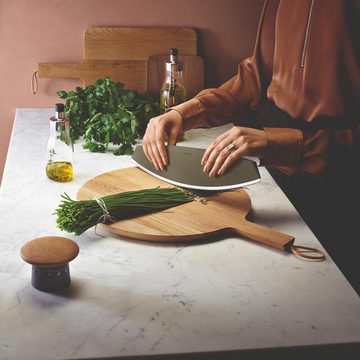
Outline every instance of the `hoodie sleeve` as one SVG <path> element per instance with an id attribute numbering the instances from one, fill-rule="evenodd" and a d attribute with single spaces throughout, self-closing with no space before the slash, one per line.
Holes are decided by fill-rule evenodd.
<path id="1" fill-rule="evenodd" d="M 268 142 L 268 152 L 262 160 L 260 165 L 269 166 L 276 166 L 286 174 L 290 175 L 297 172 L 314 176 L 321 181 L 327 180 L 336 173 L 343 167 L 352 173 L 356 167 L 359 168 L 360 144 L 360 126 L 355 128 L 335 131 L 323 130 L 308 132 L 295 129 L 264 128 Z"/>
<path id="2" fill-rule="evenodd" d="M 266 90 L 271 78 L 273 52 L 275 19 L 277 6 L 277 2 L 270 2 L 266 1 L 264 5 L 259 24 L 254 51 L 252 56 L 239 63 L 237 75 L 218 88 L 205 89 L 198 94 L 192 99 L 184 103 L 174 107 L 172 109 L 177 111 L 182 117 L 184 121 L 184 131 L 197 127 L 211 127 L 218 126 L 235 121 L 239 121 L 243 125 L 250 125 L 249 121 L 249 117 L 258 110 L 261 104 L 266 98 Z"/>

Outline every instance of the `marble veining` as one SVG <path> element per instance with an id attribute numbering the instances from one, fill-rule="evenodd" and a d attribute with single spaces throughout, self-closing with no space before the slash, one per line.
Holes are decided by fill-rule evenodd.
<path id="1" fill-rule="evenodd" d="M 309 262 L 238 237 L 179 244 L 154 243 L 131 240 L 99 230 L 100 237 L 91 228 L 78 238 L 57 229 L 53 212 L 59 203 L 61 194 L 65 192 L 74 197 L 80 186 L 89 179 L 101 173 L 134 165 L 129 157 L 90 153 L 77 144 L 75 148 L 75 176 L 72 182 L 64 184 L 52 182 L 46 178 L 43 163 L 45 142 L 52 109 L 17 109 L 0 195 L 0 359 L 63 359 L 231 350 L 256 349 L 291 346 L 354 342 L 360 342 L 360 299 L 330 258 L 323 262 Z M 44 235 L 61 235 L 75 240 L 81 249 L 79 255 L 70 265 L 72 284 L 70 288 L 58 294 L 41 293 L 30 285 L 31 266 L 20 258 L 19 252 L 22 245 L 29 240 Z M 247 188 L 252 200 L 253 221 L 296 236 L 296 243 L 321 247 L 318 241 L 264 168 L 260 168 L 262 181 Z M 206 147 L 216 135 L 229 127 L 191 130 L 179 145 Z"/>

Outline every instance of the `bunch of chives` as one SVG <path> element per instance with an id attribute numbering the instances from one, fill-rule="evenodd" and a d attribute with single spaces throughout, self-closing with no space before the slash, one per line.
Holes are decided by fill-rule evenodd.
<path id="1" fill-rule="evenodd" d="M 62 199 L 58 207 L 55 211 L 57 225 L 61 230 L 78 235 L 101 222 L 108 223 L 110 218 L 116 221 L 149 212 L 166 209 L 186 203 L 194 200 L 194 195 L 187 191 L 177 188 L 159 188 L 130 191 L 105 196 L 98 199 L 76 201 L 70 198 L 66 193 L 61 195 Z"/>

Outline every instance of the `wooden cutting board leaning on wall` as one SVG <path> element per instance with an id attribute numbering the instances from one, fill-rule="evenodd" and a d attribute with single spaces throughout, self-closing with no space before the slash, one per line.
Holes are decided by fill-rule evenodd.
<path id="1" fill-rule="evenodd" d="M 143 93 L 150 91 L 157 97 L 164 78 L 166 53 L 173 47 L 178 49 L 180 57 L 184 64 L 184 82 L 188 92 L 188 98 L 193 96 L 203 88 L 203 76 L 204 68 L 202 59 L 197 54 L 197 39 L 195 30 L 188 28 L 140 28 L 118 27 L 94 27 L 84 30 L 84 60 L 79 63 L 38 63 L 38 78 L 80 78 L 86 87 L 96 80 L 108 75 L 115 81 L 123 83 L 126 89 L 133 90 Z"/>
<path id="2" fill-rule="evenodd" d="M 117 59 L 122 60 L 144 60 L 153 54 L 167 54 L 170 47 L 174 47 L 178 48 L 179 54 L 188 55 L 197 55 L 197 39 L 195 30 L 190 28 L 157 28 L 139 27 L 135 28 L 123 27 L 95 27 L 86 29 L 84 35 L 84 52 L 86 60 L 94 60 L 96 59 L 109 60 Z"/>

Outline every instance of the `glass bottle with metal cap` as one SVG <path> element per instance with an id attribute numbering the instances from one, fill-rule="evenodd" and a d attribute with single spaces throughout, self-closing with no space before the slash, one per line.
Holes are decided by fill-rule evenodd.
<path id="1" fill-rule="evenodd" d="M 55 105 L 55 116 L 50 117 L 50 131 L 46 146 L 46 174 L 49 179 L 60 182 L 67 182 L 73 180 L 73 151 L 74 153 L 73 143 L 70 137 L 70 125 L 69 120 L 64 113 L 64 104 L 59 103 Z"/>
<path id="2" fill-rule="evenodd" d="M 165 75 L 165 80 L 160 91 L 160 109 L 162 113 L 171 107 L 172 107 L 186 101 L 186 89 L 183 82 L 183 68 L 182 64 L 178 60 L 178 50 L 175 48 L 171 48 L 169 51 L 169 61 L 167 61 L 165 66 L 166 70 Z"/>

